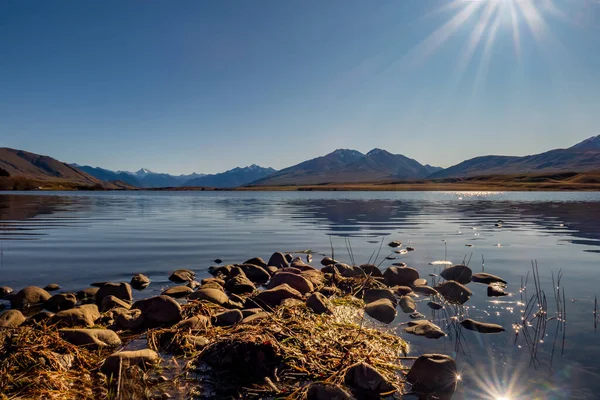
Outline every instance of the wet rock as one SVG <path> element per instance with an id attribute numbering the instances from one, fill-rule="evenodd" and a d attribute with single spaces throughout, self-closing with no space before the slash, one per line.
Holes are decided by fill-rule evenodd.
<path id="1" fill-rule="evenodd" d="M 76 294 L 76 298 L 84 304 L 88 304 L 95 303 L 95 296 L 99 289 L 95 287 L 90 287 L 77 292 Z"/>
<path id="2" fill-rule="evenodd" d="M 254 292 L 256 288 L 252 281 L 245 276 L 240 275 L 230 279 L 226 282 L 225 287 L 229 292 L 236 294 L 250 294 Z"/>
<path id="3" fill-rule="evenodd" d="M 124 374 L 127 369 L 136 366 L 144 369 L 158 362 L 160 358 L 158 354 L 155 351 L 148 349 L 143 350 L 133 351 L 124 351 L 113 354 L 106 359 L 101 367 L 102 372 L 109 377 L 113 376 L 118 377 L 120 372 Z"/>
<path id="4" fill-rule="evenodd" d="M 146 275 L 142 274 L 137 274 L 132 277 L 130 284 L 133 288 L 140 291 L 146 288 L 150 285 L 151 281 L 150 280 Z"/>
<path id="5" fill-rule="evenodd" d="M 176 283 L 186 283 L 194 279 L 196 274 L 192 271 L 188 269 L 179 269 L 175 271 L 169 276 L 169 280 Z"/>
<path id="6" fill-rule="evenodd" d="M 133 300 L 131 286 L 127 283 L 122 282 L 118 283 L 113 283 L 109 282 L 100 287 L 96 294 L 95 298 L 96 304 L 100 307 L 104 298 L 110 295 L 114 296 L 122 300 L 127 302 L 131 302 Z"/>
<path id="7" fill-rule="evenodd" d="M 214 326 L 229 326 L 234 325 L 238 323 L 244 319 L 242 312 L 239 310 L 232 310 L 219 313 L 214 316 Z"/>
<path id="8" fill-rule="evenodd" d="M 90 349 L 97 349 L 109 347 L 116 347 L 121 345 L 122 343 L 118 335 L 113 331 L 109 329 L 62 329 L 58 331 L 62 338 L 68 342 L 77 346 L 84 346 Z"/>
<path id="9" fill-rule="evenodd" d="M 391 383 L 387 382 L 385 378 L 371 366 L 363 362 L 359 362 L 349 367 L 344 377 L 345 384 L 355 389 L 366 392 L 367 394 L 384 396 L 383 395 L 396 391 L 396 389 Z"/>
<path id="10" fill-rule="evenodd" d="M 34 286 L 30 286 L 21 290 L 14 295 L 10 299 L 11 307 L 14 309 L 24 309 L 44 304 L 51 296 L 48 292 L 41 288 Z"/>
<path id="11" fill-rule="evenodd" d="M 381 299 L 385 298 L 391 301 L 395 306 L 398 301 L 395 296 L 393 292 L 389 289 L 369 289 L 364 292 L 363 299 L 367 304 Z"/>
<path id="12" fill-rule="evenodd" d="M 165 325 L 169 326 L 181 321 L 182 318 L 180 305 L 173 298 L 162 295 L 138 301 L 133 304 L 132 308 L 141 310 L 144 320 L 145 325 L 152 327 L 157 327 Z"/>
<path id="13" fill-rule="evenodd" d="M 114 296 L 110 295 L 108 296 L 107 296 L 103 299 L 100 307 L 100 311 L 104 313 L 114 308 L 121 307 L 127 309 L 131 307 L 130 303 L 124 301 Z"/>
<path id="14" fill-rule="evenodd" d="M 60 285 L 53 283 L 54 284 L 49 284 L 43 288 L 48 292 L 55 291 L 56 291 L 61 289 Z"/>
<path id="15" fill-rule="evenodd" d="M 118 329 L 122 329 L 134 331 L 142 327 L 144 323 L 144 319 L 141 310 L 137 309 L 116 308 L 111 310 L 114 322 Z"/>
<path id="16" fill-rule="evenodd" d="M 329 257 L 325 257 L 320 261 L 321 265 L 326 266 L 328 266 L 336 264 L 338 262 L 333 259 Z"/>
<path id="17" fill-rule="evenodd" d="M 443 308 L 443 305 L 440 304 L 436 302 L 431 301 L 426 304 L 432 309 L 435 310 L 439 310 Z"/>
<path id="18" fill-rule="evenodd" d="M 406 247 L 406 249 L 408 252 L 415 251 L 415 248 L 413 247 Z"/>
<path id="19" fill-rule="evenodd" d="M 279 272 L 272 276 L 267 286 L 270 290 L 271 289 L 278 286 L 284 284 L 288 285 L 302 294 L 314 291 L 314 287 L 312 283 L 303 277 L 292 273 Z"/>
<path id="20" fill-rule="evenodd" d="M 441 277 L 448 281 L 455 281 L 462 284 L 466 284 L 471 282 L 472 270 L 468 266 L 462 265 L 454 265 L 443 270 L 440 274 Z"/>
<path id="21" fill-rule="evenodd" d="M 394 292 L 396 294 L 400 296 L 404 296 L 409 294 L 413 292 L 413 290 L 411 287 L 407 286 L 395 286 L 391 288 Z"/>
<path id="22" fill-rule="evenodd" d="M 367 314 L 373 318 L 383 323 L 388 324 L 392 322 L 395 318 L 397 313 L 396 312 L 395 305 L 388 299 L 381 299 L 368 304 L 367 304 L 364 309 Z"/>
<path id="23" fill-rule="evenodd" d="M 162 292 L 162 295 L 164 295 L 175 298 L 183 298 L 187 296 L 193 292 L 193 289 L 188 286 L 175 286 L 170 288 L 169 288 Z"/>
<path id="24" fill-rule="evenodd" d="M 436 398 L 445 400 L 449 400 L 452 396 L 456 388 L 458 372 L 455 360 L 450 356 L 438 354 L 424 354 L 417 358 L 408 374 L 406 379 L 412 386 L 413 391 L 418 395 L 427 398 Z"/>
<path id="25" fill-rule="evenodd" d="M 332 314 L 333 312 L 329 300 L 322 294 L 317 292 L 311 294 L 307 299 L 306 303 L 309 308 L 313 310 L 317 314 Z"/>
<path id="26" fill-rule="evenodd" d="M 278 268 L 279 269 L 284 268 L 289 266 L 288 261 L 283 253 L 277 252 L 271 256 L 268 262 L 268 266 L 273 266 Z"/>
<path id="27" fill-rule="evenodd" d="M 48 310 L 52 312 L 57 312 L 63 310 L 67 310 L 73 308 L 77 303 L 77 299 L 74 293 L 65 293 L 63 294 L 57 294 L 53 296 L 44 303 L 44 307 Z"/>
<path id="28" fill-rule="evenodd" d="M 510 294 L 506 292 L 502 289 L 503 288 L 493 285 L 489 285 L 487 288 L 487 296 L 490 297 L 500 297 L 507 296 Z"/>
<path id="29" fill-rule="evenodd" d="M 416 311 L 416 305 L 414 301 L 411 297 L 407 296 L 403 296 L 400 298 L 399 305 L 400 307 L 404 313 L 408 313 L 408 314 L 412 313 Z"/>
<path id="30" fill-rule="evenodd" d="M 97 320 L 101 317 L 97 306 L 93 304 L 88 304 L 67 310 L 61 311 L 57 313 L 52 317 L 51 322 L 63 327 L 79 327 L 77 326 L 89 327 L 93 326 Z"/>
<path id="31" fill-rule="evenodd" d="M 261 284 L 266 283 L 270 279 L 271 275 L 264 267 L 259 266 L 251 264 L 243 264 L 239 266 L 250 281 Z"/>
<path id="32" fill-rule="evenodd" d="M 188 288 L 189 287 L 193 290 L 202 285 L 198 282 L 199 281 L 193 280 L 187 283 Z"/>
<path id="33" fill-rule="evenodd" d="M 438 294 L 437 290 L 428 286 L 424 285 L 414 286 L 414 292 L 420 294 L 428 296 L 433 296 Z"/>
<path id="34" fill-rule="evenodd" d="M 218 305 L 223 305 L 229 302 L 229 298 L 222 290 L 211 288 L 202 288 L 188 296 L 188 299 L 193 300 L 203 300 L 211 302 Z"/>
<path id="35" fill-rule="evenodd" d="M 388 246 L 394 248 L 400 247 L 402 246 L 402 242 L 396 240 L 394 241 L 390 242 L 389 241 Z"/>
<path id="36" fill-rule="evenodd" d="M 0 327 L 17 327 L 24 323 L 26 320 L 25 316 L 18 310 L 8 310 L 0 313 Z"/>
<path id="37" fill-rule="evenodd" d="M 465 319 L 459 323 L 466 329 L 483 333 L 498 333 L 506 331 L 502 326 L 495 324 L 490 323 L 486 323 L 470 319 Z"/>
<path id="38" fill-rule="evenodd" d="M 446 335 L 441 328 L 429 321 L 423 320 L 419 321 L 408 321 L 408 327 L 404 329 L 407 333 L 428 338 L 437 339 L 446 336 Z"/>
<path id="39" fill-rule="evenodd" d="M 181 321 L 174 326 L 175 329 L 188 330 L 195 331 L 204 330 L 210 326 L 210 321 L 208 317 L 203 316 L 194 316 L 190 318 Z"/>
<path id="40" fill-rule="evenodd" d="M 261 305 L 265 305 L 269 307 L 275 307 L 280 305 L 283 300 L 290 298 L 295 299 L 302 300 L 302 294 L 290 286 L 286 284 L 281 284 L 271 289 L 265 290 L 260 292 L 254 299 Z"/>
<path id="41" fill-rule="evenodd" d="M 337 385 L 321 383 L 311 383 L 308 389 L 306 400 L 355 400 L 350 393 L 349 393 L 341 387 Z"/>
<path id="42" fill-rule="evenodd" d="M 13 289 L 11 287 L 5 286 L 0 286 L 0 299 L 4 299 L 5 298 L 9 295 L 13 293 Z"/>
<path id="43" fill-rule="evenodd" d="M 419 279 L 419 273 L 415 269 L 407 267 L 397 267 L 394 266 L 387 268 L 383 275 L 385 284 L 389 286 L 411 286 L 415 280 Z"/>
<path id="44" fill-rule="evenodd" d="M 268 265 L 262 258 L 258 257 L 254 257 L 244 262 L 244 264 L 246 264 L 258 266 L 263 268 L 263 269 L 267 267 Z"/>
<path id="45" fill-rule="evenodd" d="M 471 276 L 471 281 L 473 282 L 487 284 L 499 283 L 503 284 L 507 284 L 507 282 L 498 276 L 486 273 L 476 273 Z"/>
<path id="46" fill-rule="evenodd" d="M 467 302 L 470 298 L 472 294 L 470 290 L 463 285 L 457 282 L 453 281 L 447 281 L 436 287 L 437 291 L 449 302 L 455 304 L 463 304 Z"/>

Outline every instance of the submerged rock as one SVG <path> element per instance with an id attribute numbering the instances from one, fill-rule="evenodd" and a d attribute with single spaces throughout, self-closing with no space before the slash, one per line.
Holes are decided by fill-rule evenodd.
<path id="1" fill-rule="evenodd" d="M 313 310 L 317 314 L 332 314 L 333 312 L 330 304 L 328 299 L 322 294 L 318 292 L 311 294 L 307 299 L 307 306 Z"/>
<path id="2" fill-rule="evenodd" d="M 17 327 L 24 323 L 26 320 L 25 316 L 18 310 L 8 310 L 0 313 L 0 328 L 5 327 L 13 327 L 11 328 Z"/>
<path id="3" fill-rule="evenodd" d="M 89 327 L 93 326 L 100 317 L 100 314 L 97 306 L 93 304 L 88 304 L 67 310 L 61 311 L 53 315 L 51 321 L 59 326 L 68 327 L 79 327 L 77 326 Z"/>
<path id="4" fill-rule="evenodd" d="M 164 295 L 175 298 L 183 298 L 187 296 L 193 292 L 193 289 L 188 286 L 175 286 L 169 288 L 162 292 L 162 295 Z"/>
<path id="5" fill-rule="evenodd" d="M 408 314 L 412 313 L 416 311 L 416 305 L 414 301 L 411 297 L 406 296 L 402 296 L 400 299 L 399 304 L 400 307 L 404 313 L 408 313 Z"/>
<path id="6" fill-rule="evenodd" d="M 308 389 L 306 400 L 354 400 L 351 394 L 339 386 L 331 384 L 319 383 L 311 383 Z"/>
<path id="7" fill-rule="evenodd" d="M 162 295 L 138 301 L 133 304 L 132 308 L 141 310 L 145 324 L 151 327 L 156 327 L 166 325 L 172 325 L 182 320 L 182 318 L 180 305 L 173 298 Z"/>
<path id="8" fill-rule="evenodd" d="M 284 284 L 286 284 L 293 288 L 302 294 L 314 291 L 314 287 L 312 283 L 303 277 L 299 275 L 287 272 L 279 272 L 272 276 L 267 286 L 270 290 L 271 289 L 278 286 Z"/>
<path id="9" fill-rule="evenodd" d="M 118 335 L 113 331 L 109 329 L 62 329 L 58 331 L 62 338 L 72 344 L 79 346 L 84 346 L 90 349 L 98 349 L 108 347 L 116 347 L 121 345 L 122 343 Z"/>
<path id="10" fill-rule="evenodd" d="M 400 247 L 402 246 L 402 242 L 396 240 L 394 241 L 390 242 L 389 241 L 388 246 L 394 248 Z"/>
<path id="11" fill-rule="evenodd" d="M 255 299 L 260 305 L 265 305 L 269 307 L 275 307 L 280 305 L 282 301 L 289 298 L 301 300 L 302 298 L 302 294 L 290 286 L 286 284 L 282 284 L 270 289 L 259 292 Z"/>
<path id="12" fill-rule="evenodd" d="M 490 323 L 486 323 L 478 321 L 471 319 L 465 319 L 459 323 L 466 329 L 483 333 L 498 333 L 503 332 L 506 330 L 500 325 Z"/>
<path id="13" fill-rule="evenodd" d="M 132 277 L 130 284 L 133 288 L 140 291 L 146 288 L 150 285 L 151 281 L 150 280 L 146 275 L 142 274 L 137 274 Z"/>
<path id="14" fill-rule="evenodd" d="M 487 287 L 487 296 L 490 297 L 502 297 L 507 296 L 510 294 L 506 292 L 500 287 L 496 286 L 492 284 Z"/>
<path id="15" fill-rule="evenodd" d="M 11 307 L 14 309 L 23 309 L 41 305 L 43 305 L 51 296 L 48 292 L 41 288 L 34 286 L 26 287 L 18 292 L 10 298 Z"/>
<path id="16" fill-rule="evenodd" d="M 71 293 L 64 293 L 62 294 L 57 294 L 53 296 L 45 302 L 44 307 L 48 310 L 52 312 L 57 312 L 63 310 L 67 310 L 73 308 L 77 303 L 77 299 L 75 294 Z"/>
<path id="17" fill-rule="evenodd" d="M 127 302 L 131 302 L 133 300 L 131 286 L 127 283 L 123 282 L 117 283 L 108 282 L 101 286 L 97 292 L 95 298 L 97 307 L 100 307 L 104 298 L 110 295 L 114 296 L 119 299 Z"/>
<path id="18" fill-rule="evenodd" d="M 48 292 L 55 291 L 56 291 L 61 289 L 60 285 L 53 283 L 54 284 L 49 284 L 43 288 Z"/>
<path id="19" fill-rule="evenodd" d="M 507 284 L 507 282 L 498 276 L 486 273 L 476 273 L 472 275 L 471 280 L 473 282 L 486 284 L 499 283 L 503 284 Z"/>
<path id="20" fill-rule="evenodd" d="M 381 299 L 365 305 L 364 311 L 371 317 L 383 323 L 388 324 L 392 322 L 395 318 L 397 314 L 396 312 L 395 305 L 388 299 Z"/>
<path id="21" fill-rule="evenodd" d="M 387 382 L 385 378 L 373 367 L 363 362 L 359 362 L 349 367 L 344 377 L 345 384 L 351 387 L 372 395 L 377 395 L 382 396 L 393 393 L 397 390 L 391 383 Z"/>
<path id="22" fill-rule="evenodd" d="M 286 257 L 283 253 L 277 252 L 273 253 L 268 262 L 268 266 L 273 266 L 278 268 L 279 269 L 284 268 L 289 266 L 288 261 Z"/>
<path id="23" fill-rule="evenodd" d="M 383 275 L 385 284 L 389 286 L 411 286 L 415 280 L 419 279 L 419 273 L 415 269 L 408 267 L 398 267 L 392 266 L 385 270 Z"/>
<path id="24" fill-rule="evenodd" d="M 440 274 L 445 280 L 450 281 L 455 281 L 464 284 L 471 282 L 472 270 L 468 266 L 464 265 L 454 265 L 443 270 Z"/>
<path id="25" fill-rule="evenodd" d="M 131 351 L 124 351 L 112 354 L 106 359 L 101 367 L 101 371 L 110 378 L 111 376 L 115 377 L 119 375 L 119 373 L 125 374 L 126 370 L 131 367 L 136 366 L 145 369 L 151 365 L 157 363 L 160 359 L 159 355 L 154 351 L 149 349 L 143 349 L 145 350 Z"/>
<path id="26" fill-rule="evenodd" d="M 425 398 L 435 398 L 443 400 L 449 400 L 456 389 L 458 378 L 457 366 L 455 360 L 450 356 L 439 354 L 425 354 L 418 357 L 415 361 L 406 378 L 411 385 L 413 390 L 416 394 Z"/>
<path id="27" fill-rule="evenodd" d="M 443 308 L 443 305 L 440 304 L 436 302 L 431 301 L 426 304 L 432 309 L 435 310 L 439 310 Z"/>
<path id="28" fill-rule="evenodd" d="M 438 339 L 446 335 L 441 328 L 429 321 L 425 320 L 419 321 L 408 321 L 408 327 L 404 329 L 407 333 L 419 336 L 423 336 L 427 338 Z"/>
<path id="29" fill-rule="evenodd" d="M 463 285 L 457 282 L 453 281 L 447 281 L 436 287 L 437 291 L 449 302 L 455 304 L 463 304 L 467 302 L 470 298 L 472 294 L 470 290 Z"/>

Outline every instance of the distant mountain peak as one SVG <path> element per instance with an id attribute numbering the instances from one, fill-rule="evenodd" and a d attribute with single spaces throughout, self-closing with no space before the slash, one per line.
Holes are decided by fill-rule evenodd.
<path id="1" fill-rule="evenodd" d="M 144 176 L 153 173 L 153 172 L 148 169 L 144 168 L 141 168 L 141 169 L 135 172 L 135 174 L 139 176 Z"/>
<path id="2" fill-rule="evenodd" d="M 596 136 L 591 137 L 571 147 L 570 149 L 575 150 L 596 150 L 600 151 L 600 135 L 596 135 Z"/>

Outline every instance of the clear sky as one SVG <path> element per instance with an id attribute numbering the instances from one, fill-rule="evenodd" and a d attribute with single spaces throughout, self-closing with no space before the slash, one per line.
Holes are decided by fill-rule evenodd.
<path id="1" fill-rule="evenodd" d="M 366 152 L 377 146 L 427 163 L 446 167 L 475 156 L 489 154 L 525 155 L 566 146 L 600 133 L 600 0 L 271 0 L 177 0 L 132 0 L 60 1 L 0 0 L 0 145 L 49 155 L 64 161 L 123 170 L 150 169 L 168 173 L 217 172 L 254 163 L 279 169 L 344 147 Z"/>

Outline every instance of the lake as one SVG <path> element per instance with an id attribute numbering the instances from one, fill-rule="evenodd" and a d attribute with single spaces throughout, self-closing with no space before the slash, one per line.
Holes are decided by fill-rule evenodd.
<path id="1" fill-rule="evenodd" d="M 145 273 L 153 282 L 145 292 L 135 292 L 133 296 L 148 297 L 171 285 L 168 272 L 178 268 L 193 268 L 200 278 L 209 276 L 207 271 L 217 257 L 225 263 L 239 263 L 257 255 L 266 259 L 275 251 L 290 252 L 315 251 L 313 266 L 318 266 L 323 254 L 331 255 L 330 242 L 334 249 L 336 259 L 350 263 L 349 247 L 356 264 L 366 263 L 382 247 L 376 262 L 384 268 L 399 260 L 418 270 L 424 279 L 444 268 L 429 263 L 437 260 L 468 261 L 473 271 L 499 275 L 508 281 L 509 297 L 488 298 L 485 284 L 468 284 L 474 294 L 464 311 L 470 318 L 501 324 L 508 330 L 502 334 L 485 335 L 465 330 L 437 341 L 403 334 L 401 325 L 410 319 L 401 312 L 391 327 L 412 344 L 411 355 L 437 351 L 455 356 L 463 376 L 455 399 L 596 399 L 600 390 L 600 335 L 594 331 L 594 296 L 600 293 L 598 274 L 600 266 L 600 193 L 404 192 L 62 192 L 0 193 L 0 284 L 19 289 L 28 285 L 60 284 L 64 290 L 77 291 L 96 281 L 129 281 L 133 273 Z M 533 340 L 522 331 L 515 341 L 514 323 L 520 324 L 523 309 L 533 292 L 532 260 L 537 261 L 541 285 L 549 302 L 545 335 Z M 561 269 L 563 274 L 561 286 L 565 291 L 566 325 L 558 322 L 551 274 L 556 278 Z M 426 306 L 428 299 L 421 297 L 417 309 L 443 326 L 443 317 Z M 416 249 L 406 254 L 394 254 L 386 243 L 396 239 Z M 531 340 L 536 341 L 536 356 L 532 361 Z M 519 293 L 527 274 L 527 293 Z M 384 260 L 389 255 L 397 260 Z"/>

